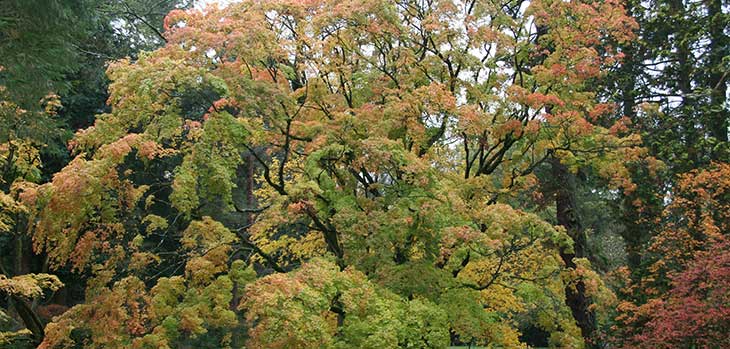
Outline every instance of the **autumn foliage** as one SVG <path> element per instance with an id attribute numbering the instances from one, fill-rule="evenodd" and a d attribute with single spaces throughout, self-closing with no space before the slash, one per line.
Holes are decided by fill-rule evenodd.
<path id="1" fill-rule="evenodd" d="M 729 223 L 730 167 L 720 162 L 680 177 L 647 253 L 646 273 L 608 278 L 594 265 L 571 197 L 563 185 L 588 174 L 600 193 L 612 198 L 637 194 L 636 167 L 655 175 L 663 163 L 651 157 L 628 117 L 615 117 L 615 104 L 598 100 L 595 85 L 625 59 L 619 47 L 633 40 L 636 24 L 619 1 L 566 1 L 538 0 L 510 3 L 475 1 L 244 1 L 202 10 L 174 10 L 164 19 L 164 47 L 109 64 L 109 111 L 97 115 L 94 125 L 77 131 L 67 146 L 73 159 L 45 183 L 34 176 L 37 160 L 16 159 L 17 174 L 0 196 L 0 229 L 31 236 L 33 253 L 43 256 L 43 268 L 83 278 L 83 299 L 68 308 L 46 308 L 53 315 L 39 339 L 39 348 L 440 348 L 461 344 L 515 348 L 534 346 L 584 348 L 623 332 L 626 346 L 712 346 L 725 340 L 730 255 L 724 235 Z M 57 277 L 41 273 L 0 278 L 0 292 L 32 299 L 63 287 Z M 14 139 L 0 146 L 0 156 L 12 151 L 33 156 L 33 144 Z M 4 112 L 19 114 L 18 106 L 5 103 Z M 59 107 L 49 95 L 47 115 Z"/>
<path id="2" fill-rule="evenodd" d="M 633 301 L 625 301 L 618 307 L 621 341 L 626 347 L 713 347 L 725 345 L 727 338 L 725 334 L 728 321 L 727 296 L 728 268 L 727 235 L 729 219 L 727 215 L 728 195 L 730 187 L 730 167 L 724 163 L 713 163 L 709 169 L 693 171 L 682 176 L 672 201 L 665 209 L 666 222 L 649 247 L 650 257 L 646 273 L 637 280 L 629 281 L 622 292 L 634 295 Z"/>
<path id="3" fill-rule="evenodd" d="M 730 281 L 730 255 L 727 242 L 714 246 L 711 250 L 698 253 L 685 270 L 673 276 L 672 285 L 667 298 L 652 305 L 654 312 L 647 323 L 644 332 L 636 338 L 644 346 L 659 348 L 696 347 L 706 348 L 730 345 L 727 334 L 730 329 L 730 311 L 727 288 Z"/>

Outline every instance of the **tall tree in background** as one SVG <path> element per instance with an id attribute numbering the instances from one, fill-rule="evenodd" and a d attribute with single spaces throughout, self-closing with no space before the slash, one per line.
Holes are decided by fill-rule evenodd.
<path id="1" fill-rule="evenodd" d="M 722 194 L 709 199 L 715 193 L 722 193 L 713 186 L 724 186 L 723 171 L 729 158 L 728 125 L 730 118 L 727 97 L 730 45 L 728 34 L 730 23 L 726 1 L 626 1 L 626 8 L 639 22 L 638 39 L 621 47 L 626 56 L 620 68 L 613 73 L 606 97 L 620 103 L 620 115 L 628 118 L 642 134 L 643 139 L 651 154 L 664 163 L 664 170 L 654 175 L 639 167 L 632 170 L 632 177 L 639 190 L 622 197 L 620 206 L 625 228 L 622 234 L 627 245 L 629 274 L 631 280 L 621 294 L 626 301 L 619 316 L 618 338 L 631 338 L 630 331 L 641 332 L 647 319 L 641 317 L 657 310 L 651 306 L 676 295 L 668 290 L 670 279 L 683 280 L 686 266 L 675 258 L 680 253 L 683 261 L 696 258 L 713 259 L 706 253 L 715 249 L 716 240 L 697 237 L 715 233 L 724 234 L 726 230 L 715 218 L 706 217 L 705 224 L 696 224 L 691 234 L 676 226 L 681 222 L 693 222 L 698 215 L 711 214 L 715 210 L 723 211 L 728 199 Z M 653 321 L 654 341 L 662 329 Z M 685 234 L 685 238 L 667 238 L 674 234 Z M 707 206 L 697 207 L 698 202 L 707 202 Z M 710 178 L 717 183 L 703 182 Z M 679 344 L 669 341 L 669 346 Z"/>
<path id="2" fill-rule="evenodd" d="M 0 76 L 0 84 L 4 85 L 11 99 L 24 108 L 34 108 L 42 97 L 51 92 L 57 93 L 67 89 L 68 85 L 64 79 L 65 75 L 78 68 L 80 54 L 74 45 L 82 39 L 88 27 L 83 18 L 88 15 L 90 1 L 73 1 L 37 0 L 31 1 L 9 0 L 4 2 L 0 12 L 0 50 L 3 54 L 0 63 L 4 68 Z"/>
<path id="3" fill-rule="evenodd" d="M 710 160 L 728 161 L 728 112 L 726 104 L 726 94 L 728 82 L 726 75 L 728 68 L 726 57 L 730 56 L 730 49 L 726 32 L 729 27 L 728 14 L 721 11 L 721 1 L 667 1 L 654 4 L 658 10 L 644 14 L 646 18 L 642 27 L 642 38 L 646 43 L 643 56 L 639 56 L 647 73 L 647 95 L 637 97 L 643 102 L 651 102 L 659 105 L 658 122 L 647 121 L 639 123 L 649 134 L 664 138 L 648 138 L 649 145 L 656 146 L 673 140 L 681 142 L 682 149 L 655 148 L 660 157 L 673 167 L 673 173 L 679 173 L 707 164 Z M 666 132 L 672 132 L 672 138 L 667 137 Z"/>

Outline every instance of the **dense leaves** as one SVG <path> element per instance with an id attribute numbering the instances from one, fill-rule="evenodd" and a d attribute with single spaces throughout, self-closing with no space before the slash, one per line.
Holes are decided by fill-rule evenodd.
<path id="1" fill-rule="evenodd" d="M 136 60 L 117 62 L 109 69 L 111 113 L 100 115 L 94 126 L 79 132 L 71 144 L 78 157 L 49 183 L 26 193 L 40 220 L 34 229 L 35 247 L 59 267 L 70 262 L 76 270 L 92 272 L 87 296 L 104 298 L 73 308 L 50 327 L 46 347 L 61 347 L 77 342 L 70 327 L 88 328 L 90 346 L 171 345 L 178 331 L 195 339 L 220 323 L 218 344 L 235 343 L 232 328 L 249 328 L 247 342 L 253 346 L 394 346 L 441 347 L 452 340 L 520 347 L 520 327 L 531 326 L 547 331 L 554 346 L 581 346 L 583 342 L 563 298 L 573 282 L 593 280 L 586 296 L 610 303 L 587 262 L 567 270 L 558 252 L 571 249 L 571 238 L 560 228 L 500 201 L 535 184 L 530 172 L 549 156 L 557 155 L 569 166 L 593 166 L 616 187 L 627 187 L 618 158 L 642 154 L 636 137 L 623 137 L 588 121 L 594 108 L 584 82 L 601 74 L 587 65 L 616 59 L 610 50 L 596 50 L 595 34 L 625 41 L 627 19 L 616 4 L 532 3 L 529 8 L 498 8 L 483 4 L 393 4 L 385 2 L 239 3 L 222 10 L 172 12 L 166 20 L 168 46 Z M 146 311 L 145 287 L 127 272 L 171 278 L 151 279 L 153 294 L 173 283 L 196 293 L 214 287 L 226 303 L 235 296 L 247 321 L 241 323 L 234 314 L 224 322 L 186 313 L 162 322 L 166 336 L 155 334 L 154 308 Z M 262 277 L 242 293 L 224 284 L 220 273 L 230 273 L 228 258 L 239 259 L 245 249 L 254 253 L 248 263 L 291 273 Z M 118 303 L 134 288 L 134 310 L 101 316 L 151 322 L 138 330 L 126 329 L 118 338 L 98 331 L 93 309 Z M 155 168 L 173 181 L 149 181 L 134 173 Z M 531 22 L 556 28 L 534 41 L 535 32 L 524 27 Z M 606 21 L 587 21 L 601 10 L 616 13 Z M 175 274 L 184 265 L 186 282 Z M 463 23 L 463 28 L 452 28 L 448 21 Z M 237 176 L 248 167 L 249 179 Z M 316 258 L 330 256 L 333 265 Z M 560 21 L 569 12 L 573 20 Z"/>
<path id="2" fill-rule="evenodd" d="M 721 142 L 723 109 L 698 119 L 712 139 L 680 128 L 688 136 L 679 142 L 655 145 L 659 133 L 648 132 L 661 119 L 678 111 L 684 118 L 694 116 L 686 90 L 681 109 L 647 105 L 637 114 L 638 93 L 656 92 L 651 87 L 637 87 L 644 45 L 657 44 L 656 59 L 679 59 L 690 53 L 661 48 L 655 41 L 633 41 L 668 29 L 637 15 L 638 22 L 626 14 L 622 1 L 235 1 L 225 7 L 185 10 L 186 2 L 109 1 L 94 8 L 92 23 L 104 23 L 97 36 L 84 36 L 94 31 L 79 28 L 91 69 L 56 65 L 40 98 L 14 87 L 12 78 L 0 93 L 1 130 L 0 159 L 5 164 L 0 192 L 0 231 L 15 244 L 12 273 L 2 270 L 0 289 L 29 331 L 2 332 L 0 340 L 40 344 L 40 348 L 441 348 L 462 343 L 492 347 L 592 347 L 607 341 L 626 347 L 720 346 L 726 317 L 728 166 L 721 145 L 705 151 L 714 162 L 688 151 L 688 163 L 666 155 L 679 143 Z M 53 147 L 61 121 L 78 129 L 64 151 Z M 723 84 L 714 71 L 722 67 L 710 51 L 708 77 L 696 75 L 695 81 Z M 96 75 L 104 54 L 113 59 L 105 80 Z M 67 76 L 79 77 L 67 91 L 54 84 Z M 5 67 L 16 74 L 36 74 L 18 63 Z M 709 30 L 710 46 L 723 42 L 722 32 Z M 38 106 L 23 108 L 18 96 L 30 98 Z M 714 24 L 722 13 L 709 3 Z M 708 100 L 717 105 L 719 96 L 710 90 Z M 118 50 L 119 38 L 135 32 Z M 40 299 L 63 303 L 38 306 Z M 661 74 L 673 75 L 673 61 Z M 622 91 L 620 100 L 606 90 Z"/>

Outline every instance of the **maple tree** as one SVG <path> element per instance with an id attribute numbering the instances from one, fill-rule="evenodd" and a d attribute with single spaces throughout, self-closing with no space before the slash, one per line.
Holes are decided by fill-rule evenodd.
<path id="1" fill-rule="evenodd" d="M 648 249 L 646 271 L 637 281 L 626 277 L 623 292 L 630 296 L 620 304 L 617 320 L 622 325 L 619 332 L 628 346 L 632 345 L 639 346 L 648 345 L 663 347 L 693 345 L 704 347 L 721 346 L 725 338 L 712 332 L 728 320 L 722 298 L 727 269 L 727 237 L 728 225 L 727 206 L 730 202 L 728 196 L 730 168 L 727 163 L 713 163 L 709 169 L 695 170 L 681 176 L 671 202 L 662 213 L 665 219 L 661 230 L 652 240 Z M 716 312 L 714 316 L 707 316 L 708 312 Z M 718 321 L 718 325 L 711 324 L 712 321 Z M 682 327 L 691 324 L 696 327 Z"/>
<path id="2" fill-rule="evenodd" d="M 339 346 L 371 343 L 440 347 L 452 340 L 507 346 L 521 346 L 519 327 L 529 324 L 550 333 L 550 343 L 559 346 L 582 346 L 584 340 L 564 299 L 574 280 L 598 306 L 610 304 L 612 297 L 586 262 L 559 257 L 574 246 L 565 230 L 508 204 L 513 194 L 536 187 L 532 170 L 551 157 L 571 167 L 593 166 L 617 188 L 630 186 L 618 159 L 641 156 L 638 138 L 590 123 L 606 106 L 595 105 L 586 81 L 599 77 L 601 64 L 613 64 L 619 55 L 598 39 L 629 40 L 631 23 L 617 3 L 530 2 L 530 6 L 500 7 L 490 4 L 357 2 L 267 3 L 241 2 L 219 10 L 172 12 L 166 20 L 168 45 L 133 62 L 121 60 L 109 68 L 111 113 L 100 115 L 93 127 L 78 132 L 70 146 L 78 156 L 46 185 L 25 187 L 21 196 L 32 210 L 34 249 L 47 254 L 50 265 L 89 274 L 86 299 L 50 324 L 42 347 L 51 348 L 83 343 L 92 347 L 171 346 L 181 340 L 228 345 L 241 340 L 267 346 L 316 344 Z M 248 288 L 233 288 L 230 259 L 288 274 L 251 280 Z M 390 324 L 379 319 L 377 308 L 403 313 L 408 321 Z M 183 310 L 162 300 L 176 294 L 191 298 Z M 245 317 L 215 308 L 236 299 Z M 269 312 L 270 296 L 288 304 L 285 311 Z M 278 316 L 287 317 L 289 338 L 281 337 Z M 360 306 L 350 299 L 364 292 L 375 297 Z M 107 323 L 125 324 L 118 333 L 98 327 Z M 247 339 L 235 338 L 236 328 L 249 328 Z M 405 308 L 387 306 L 399 299 L 411 300 Z M 425 343 L 413 336 L 415 327 L 424 332 Z M 298 289 L 314 298 L 298 300 Z M 159 174 L 156 178 L 138 175 L 149 170 Z M 551 29 L 537 36 L 543 25 Z M 291 317 L 301 311 L 301 321 Z"/>
<path id="3" fill-rule="evenodd" d="M 687 268 L 673 278 L 673 284 L 666 299 L 650 304 L 655 313 L 646 324 L 646 329 L 636 339 L 643 345 L 649 345 L 659 348 L 667 348 L 680 346 L 713 347 L 728 345 L 727 333 L 729 316 L 727 286 L 730 269 L 730 261 L 727 250 L 728 245 L 725 241 L 714 247 L 712 251 L 702 251 L 691 261 Z"/>

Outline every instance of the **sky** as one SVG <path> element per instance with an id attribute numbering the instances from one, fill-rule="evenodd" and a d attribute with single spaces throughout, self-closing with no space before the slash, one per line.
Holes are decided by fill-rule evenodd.
<path id="1" fill-rule="evenodd" d="M 193 0 L 194 2 L 194 7 L 197 9 L 203 9 L 209 4 L 216 3 L 220 6 L 222 7 L 230 3 L 236 1 L 234 0 Z"/>

